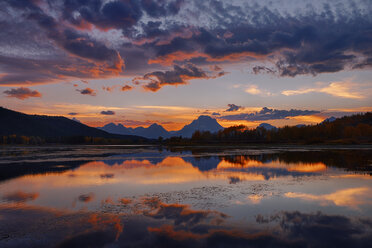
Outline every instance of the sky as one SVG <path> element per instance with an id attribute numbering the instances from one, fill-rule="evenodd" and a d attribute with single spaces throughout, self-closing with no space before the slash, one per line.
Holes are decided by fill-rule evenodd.
<path id="1" fill-rule="evenodd" d="M 148 126 L 156 122 L 169 130 L 176 130 L 201 115 L 208 115 L 216 119 L 224 127 L 240 124 L 254 127 L 264 122 L 278 126 L 318 123 L 330 116 L 338 117 L 372 110 L 372 5 L 370 0 L 348 1 L 311 1 L 279 0 L 275 1 L 161 0 L 65 0 L 58 1 L 39 0 L 2 0 L 0 4 L 0 106 L 31 114 L 59 115 L 76 119 L 90 126 L 102 126 L 110 122 L 121 123 L 127 127 Z"/>

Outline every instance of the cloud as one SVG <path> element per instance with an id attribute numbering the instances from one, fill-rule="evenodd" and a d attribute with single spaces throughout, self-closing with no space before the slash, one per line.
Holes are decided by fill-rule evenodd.
<path id="1" fill-rule="evenodd" d="M 264 72 L 293 77 L 302 74 L 314 75 L 326 72 L 336 72 L 348 68 L 353 69 L 361 67 L 365 68 L 370 67 L 371 36 L 365 36 L 372 24 L 363 8 L 370 8 L 362 2 L 358 2 L 359 6 L 352 8 L 346 4 L 325 4 L 319 10 L 311 5 L 289 15 L 282 11 L 266 4 L 248 4 L 244 7 L 231 4 L 223 4 L 217 1 L 199 4 L 197 14 L 203 14 L 211 23 L 218 24 L 213 28 L 202 27 L 190 37 L 175 39 L 167 45 L 155 47 L 158 56 L 148 62 L 167 64 L 176 61 L 188 61 L 201 57 L 205 62 L 220 61 L 247 61 L 252 64 L 254 73 Z M 265 62 L 272 64 L 272 68 L 255 64 Z M 224 36 L 227 31 L 234 35 Z M 217 18 L 222 16 L 226 18 Z"/>
<path id="2" fill-rule="evenodd" d="M 312 115 L 317 113 L 321 113 L 319 111 L 309 110 L 295 110 L 297 109 L 285 110 L 272 109 L 265 107 L 260 110 L 260 111 L 252 113 L 244 113 L 232 115 L 228 115 L 219 117 L 219 119 L 226 120 L 237 120 L 258 121 L 270 120 L 279 119 L 284 119 L 290 117 L 308 115 Z"/>
<path id="3" fill-rule="evenodd" d="M 182 5 L 185 1 L 183 0 L 164 1 L 160 0 L 142 0 L 141 2 L 142 8 L 149 16 L 155 18 L 176 15 L 179 11 Z"/>
<path id="4" fill-rule="evenodd" d="M 241 109 L 244 109 L 242 108 L 244 107 L 233 104 L 228 104 L 228 109 L 224 110 L 227 112 L 233 112 L 237 111 Z"/>
<path id="5" fill-rule="evenodd" d="M 362 93 L 355 90 L 360 85 L 349 81 L 344 81 L 346 82 L 333 82 L 325 86 L 316 88 L 308 88 L 297 90 L 285 90 L 281 92 L 282 94 L 287 96 L 305 94 L 315 92 L 323 93 L 331 95 L 337 97 L 343 98 L 358 99 L 362 99 L 366 97 L 362 94 Z M 320 82 L 319 82 L 318 84 L 325 84 Z"/>
<path id="6" fill-rule="evenodd" d="M 254 95 L 267 96 L 271 96 L 274 94 L 270 92 L 269 91 L 260 89 L 257 85 L 249 85 L 244 91 L 249 94 Z M 239 88 L 240 86 L 239 87 L 235 86 L 235 88 Z"/>
<path id="7" fill-rule="evenodd" d="M 81 94 L 86 95 L 96 96 L 96 92 L 92 89 L 90 88 L 86 88 L 81 90 L 76 90 L 79 91 Z"/>
<path id="8" fill-rule="evenodd" d="M 79 114 L 75 112 L 71 112 L 67 114 L 73 116 L 78 115 Z"/>
<path id="9" fill-rule="evenodd" d="M 93 2 L 87 1 L 64 1 L 63 8 L 63 12 L 64 18 L 77 27 L 83 29 L 90 29 L 92 25 L 93 25 L 102 30 L 127 28 L 135 25 L 142 16 L 141 7 L 139 1 L 130 0 L 128 1 L 111 1 L 109 2 L 98 0 Z"/>
<path id="10" fill-rule="evenodd" d="M 103 174 L 100 174 L 100 178 L 105 179 L 110 179 L 114 178 L 114 174 L 112 173 L 107 173 Z"/>
<path id="11" fill-rule="evenodd" d="M 115 115 L 115 112 L 110 110 L 106 110 L 108 111 L 101 111 L 100 114 L 103 115 Z"/>
<path id="12" fill-rule="evenodd" d="M 123 87 L 122 85 L 121 91 L 128 91 L 133 89 L 133 87 L 129 85 L 124 85 Z"/>
<path id="13" fill-rule="evenodd" d="M 214 112 L 210 115 L 216 116 L 220 116 L 220 114 L 216 112 Z"/>
<path id="14" fill-rule="evenodd" d="M 112 77 L 123 73 L 124 66 L 130 75 L 142 75 L 146 72 L 157 72 L 160 67 L 154 63 L 170 66 L 192 63 L 199 66 L 236 62 L 243 63 L 252 69 L 254 73 L 271 73 L 281 76 L 314 75 L 322 73 L 350 70 L 370 69 L 372 65 L 372 39 L 370 32 L 372 21 L 369 15 L 372 9 L 368 1 L 358 0 L 352 3 L 339 1 L 321 4 L 313 3 L 303 4 L 295 11 L 285 5 L 271 4 L 267 1 L 243 3 L 237 2 L 231 3 L 220 1 L 173 0 L 107 1 L 102 0 L 88 1 L 39 1 L 2 1 L 0 7 L 2 11 L 1 30 L 14 30 L 0 37 L 1 50 L 0 69 L 4 75 L 0 76 L 0 85 L 27 85 L 59 82 L 69 80 Z M 161 87 L 160 80 L 148 81 L 148 89 L 154 91 Z M 220 71 L 216 76 L 220 76 L 226 73 Z"/>
<path id="15" fill-rule="evenodd" d="M 22 87 L 19 88 L 7 90 L 2 93 L 6 94 L 9 97 L 13 97 L 22 100 L 32 97 L 42 97 L 42 94 L 39 92 L 35 90 L 33 91 L 28 88 Z"/>
<path id="16" fill-rule="evenodd" d="M 254 66 L 252 69 L 253 73 L 256 74 L 264 73 L 275 74 L 275 70 L 273 69 L 271 69 L 265 66 Z"/>
<path id="17" fill-rule="evenodd" d="M 217 77 L 220 75 L 214 76 L 210 76 L 202 69 L 192 64 L 187 64 L 183 66 L 174 65 L 173 70 L 167 71 L 157 71 L 150 73 L 145 74 L 143 77 L 138 77 L 132 80 L 137 84 L 141 84 L 146 83 L 142 86 L 146 90 L 153 91 L 153 92 L 157 91 L 161 88 L 166 85 L 173 85 L 177 86 L 178 85 L 187 84 L 189 80 L 194 79 L 208 79 L 212 77 Z"/>
<path id="18" fill-rule="evenodd" d="M 111 92 L 118 86 L 115 85 L 111 87 L 109 87 L 103 86 L 102 89 L 106 91 Z"/>
<path id="19" fill-rule="evenodd" d="M 245 88 L 245 92 L 253 95 L 258 95 L 262 93 L 260 89 L 259 89 L 257 85 L 253 85 L 249 86 L 246 90 Z"/>
<path id="20" fill-rule="evenodd" d="M 133 89 L 134 89 L 134 87 L 129 85 L 123 85 L 125 86 L 118 85 L 114 85 L 110 87 L 103 86 L 102 89 L 109 92 L 113 92 L 114 90 L 114 89 L 118 88 L 121 91 L 129 91 Z"/>
<path id="21" fill-rule="evenodd" d="M 13 34 L 9 33 L 0 38 L 0 43 L 6 47 L 11 47 L 8 51 L 0 56 L 0 68 L 7 74 L 0 78 L 0 84 L 11 85 L 11 84 L 24 85 L 57 82 L 72 78 L 93 78 L 98 76 L 103 77 L 121 72 L 124 67 L 124 61 L 118 51 L 108 46 L 103 42 L 89 34 L 81 32 L 70 25 L 65 21 L 68 16 L 63 14 L 63 8 L 59 5 L 50 4 L 47 9 L 44 1 L 31 2 L 27 2 L 27 7 L 22 7 L 13 1 L 4 1 L 1 7 L 6 12 L 7 18 L 1 21 L 5 29 L 12 30 L 18 30 Z M 49 15 L 51 12 L 59 14 L 56 15 Z M 77 11 L 70 9 L 70 11 L 77 13 Z M 57 19 L 59 15 L 63 19 Z M 46 11 L 48 9 L 53 11 Z"/>

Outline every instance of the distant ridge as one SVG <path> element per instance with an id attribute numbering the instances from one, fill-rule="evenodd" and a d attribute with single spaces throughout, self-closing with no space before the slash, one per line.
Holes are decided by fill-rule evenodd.
<path id="1" fill-rule="evenodd" d="M 141 139 L 141 137 L 116 135 L 88 126 L 76 121 L 60 116 L 32 115 L 30 115 L 0 107 L 0 135 L 4 136 L 9 135 L 37 136 L 40 137 L 62 137 L 85 136 L 92 137 L 111 138 L 135 140 Z"/>
<path id="2" fill-rule="evenodd" d="M 256 128 L 263 128 L 267 130 L 277 130 L 277 127 L 274 126 L 270 124 L 266 123 L 262 123 Z"/>
<path id="3" fill-rule="evenodd" d="M 168 138 L 174 136 L 181 136 L 185 138 L 190 138 L 195 131 L 209 131 L 213 133 L 224 129 L 215 119 L 205 115 L 200 115 L 197 119 L 193 120 L 190 124 L 184 126 L 181 130 L 177 131 L 170 131 L 165 130 L 162 126 L 157 124 L 153 124 L 145 129 L 144 127 L 130 128 L 126 127 L 121 124 L 110 123 L 104 126 L 98 128 L 110 133 L 116 134 L 129 135 L 136 135 L 154 139 L 159 137 Z"/>
<path id="4" fill-rule="evenodd" d="M 335 121 L 337 118 L 333 116 L 330 117 L 322 121 L 321 123 L 326 123 L 329 122 L 327 123 Z"/>
<path id="5" fill-rule="evenodd" d="M 212 133 L 214 133 L 224 129 L 215 119 L 205 115 L 200 115 L 197 119 L 193 121 L 189 124 L 184 126 L 181 130 L 177 131 L 174 136 L 181 136 L 186 138 L 190 138 L 195 131 L 208 131 Z"/>

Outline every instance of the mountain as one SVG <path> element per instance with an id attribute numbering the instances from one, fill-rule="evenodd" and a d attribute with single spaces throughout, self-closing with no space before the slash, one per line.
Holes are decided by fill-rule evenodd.
<path id="1" fill-rule="evenodd" d="M 262 123 L 256 128 L 263 128 L 267 130 L 277 130 L 277 127 L 274 126 L 270 124 L 266 123 Z"/>
<path id="2" fill-rule="evenodd" d="M 102 127 L 98 127 L 98 129 L 105 131 L 109 133 L 115 134 L 126 135 L 132 135 L 133 133 L 133 128 L 128 128 L 120 124 L 117 125 L 113 123 L 109 123 Z"/>
<path id="3" fill-rule="evenodd" d="M 173 136 L 181 136 L 185 138 L 190 138 L 194 132 L 198 130 L 201 131 L 209 131 L 212 133 L 214 133 L 224 129 L 215 119 L 208 116 L 202 115 L 197 118 L 197 119 L 193 121 L 189 124 L 184 126 L 180 131 L 175 132 Z"/>
<path id="4" fill-rule="evenodd" d="M 330 117 L 321 122 L 322 123 L 326 123 L 329 122 L 327 123 L 335 121 L 337 118 L 333 116 Z"/>
<path id="5" fill-rule="evenodd" d="M 136 135 L 154 139 L 160 137 L 166 138 L 170 137 L 170 136 L 169 132 L 162 127 L 162 126 L 155 123 L 153 124 L 147 128 L 139 127 L 133 130 Z"/>
<path id="6" fill-rule="evenodd" d="M 91 127 L 65 117 L 57 116 L 35 115 L 30 115 L 14 111 L 0 107 L 0 135 L 21 135 L 25 136 L 54 137 L 63 137 L 84 136 L 93 137 L 112 138 L 136 140 L 141 139 L 141 137 L 116 135 Z"/>
<path id="7" fill-rule="evenodd" d="M 142 127 L 132 128 L 128 128 L 120 124 L 109 123 L 102 127 L 98 127 L 98 129 L 103 130 L 109 133 L 115 134 L 126 135 L 133 135 L 140 136 L 153 139 L 157 139 L 159 137 L 167 138 L 170 137 L 170 133 L 166 130 L 160 125 L 156 124 L 155 123 L 150 126 L 147 128 Z"/>
<path id="8" fill-rule="evenodd" d="M 194 132 L 198 130 L 201 131 L 205 131 L 216 132 L 224 128 L 214 119 L 208 116 L 203 116 L 203 115 L 189 124 L 184 126 L 181 130 L 177 131 L 173 131 L 169 132 L 162 127 L 162 126 L 157 124 L 153 124 L 146 128 L 142 127 L 132 128 L 128 128 L 122 125 L 123 124 L 118 124 L 110 123 L 104 126 L 98 128 L 110 133 L 116 134 L 129 135 L 135 135 L 155 139 L 159 137 L 168 138 L 174 136 L 191 137 Z"/>

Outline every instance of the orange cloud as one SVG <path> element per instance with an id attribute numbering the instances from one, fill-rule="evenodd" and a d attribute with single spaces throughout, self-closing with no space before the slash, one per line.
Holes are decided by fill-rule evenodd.
<path id="1" fill-rule="evenodd" d="M 330 83 L 327 85 L 322 87 L 312 88 L 308 88 L 296 90 L 285 90 L 281 92 L 284 95 L 288 96 L 304 94 L 315 92 L 323 93 L 342 98 L 358 99 L 362 99 L 366 97 L 363 93 L 358 91 L 357 89 L 358 89 L 360 85 L 356 83 L 354 83 L 350 81 L 341 81 L 339 82 L 334 82 Z M 323 84 L 320 82 L 318 82 L 318 84 Z"/>
<path id="2" fill-rule="evenodd" d="M 160 64 L 165 66 L 169 66 L 173 65 L 175 61 L 186 61 L 195 58 L 200 58 L 198 57 L 206 58 L 207 61 L 212 62 L 226 62 L 224 61 L 236 62 L 249 57 L 249 58 L 262 59 L 270 55 L 262 55 L 251 52 L 232 53 L 224 56 L 214 57 L 202 52 L 196 51 L 190 53 L 181 51 L 177 51 L 166 55 L 157 57 L 158 58 L 150 59 L 148 60 L 148 64 Z"/>
<path id="3" fill-rule="evenodd" d="M 9 97 L 13 97 L 22 100 L 32 97 L 42 97 L 42 94 L 39 92 L 35 90 L 33 90 L 33 91 L 28 88 L 22 87 L 19 88 L 7 90 L 2 93 L 6 94 Z"/>
<path id="4" fill-rule="evenodd" d="M 121 91 L 128 91 L 133 89 L 133 87 L 129 85 L 124 85 L 121 89 Z"/>

